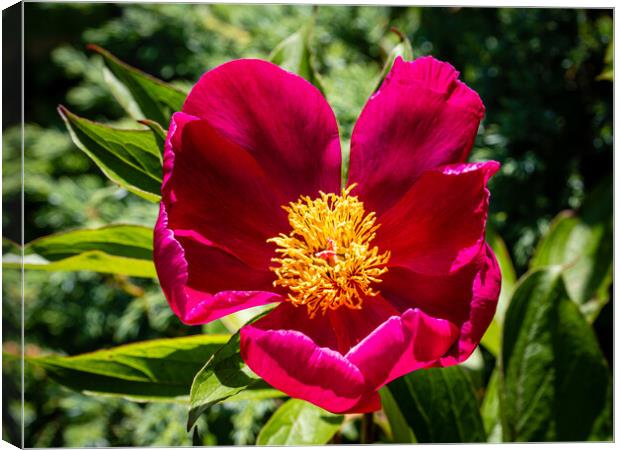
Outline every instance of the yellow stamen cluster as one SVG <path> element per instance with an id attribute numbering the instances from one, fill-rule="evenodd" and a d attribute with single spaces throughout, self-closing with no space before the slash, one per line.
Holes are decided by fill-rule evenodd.
<path id="1" fill-rule="evenodd" d="M 288 288 L 289 292 L 288 298 L 295 306 L 306 305 L 311 319 L 320 311 L 324 314 L 329 309 L 334 310 L 344 305 L 353 309 L 361 309 L 364 297 L 377 295 L 371 284 L 380 282 L 380 276 L 387 271 L 386 264 L 391 256 L 389 252 L 379 254 L 379 248 L 369 245 L 376 235 L 377 226 L 374 212 L 366 214 L 363 203 L 355 196 L 349 195 L 355 184 L 342 191 L 342 195 L 320 193 L 320 197 L 313 200 L 305 195 L 296 202 L 282 207 L 287 211 L 292 230 L 288 235 L 283 234 L 268 240 L 279 247 L 276 251 L 280 256 L 271 260 L 279 266 L 270 268 L 278 275 L 273 285 Z"/>

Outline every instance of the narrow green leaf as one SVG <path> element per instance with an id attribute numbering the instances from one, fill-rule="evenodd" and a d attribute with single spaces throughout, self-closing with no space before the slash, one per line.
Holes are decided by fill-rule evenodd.
<path id="1" fill-rule="evenodd" d="M 497 443 L 502 442 L 502 423 L 500 415 L 501 411 L 500 400 L 499 396 L 500 374 L 499 369 L 495 369 L 492 373 L 486 388 L 485 394 L 481 408 L 481 413 L 487 437 L 487 442 Z"/>
<path id="2" fill-rule="evenodd" d="M 579 305 L 582 312 L 591 324 L 609 299 L 609 287 L 612 281 L 612 265 L 613 259 L 612 244 L 613 229 L 611 213 L 611 201 L 597 197 L 590 201 L 596 203 L 596 207 L 585 208 L 581 217 L 567 211 L 559 214 L 552 223 L 549 230 L 539 243 L 530 264 L 532 269 L 556 265 L 564 266 L 563 277 L 567 292 L 571 299 Z M 601 204 L 608 209 L 607 213 L 597 210 Z"/>
<path id="3" fill-rule="evenodd" d="M 72 113 L 63 106 L 59 106 L 58 111 L 65 122 L 74 143 L 91 158 L 108 178 L 122 187 L 148 200 L 155 202 L 159 201 L 162 178 L 162 172 L 161 151 L 153 131 L 149 130 L 129 130 L 117 129 L 82 118 Z"/>
<path id="4" fill-rule="evenodd" d="M 484 442 L 486 438 L 484 429 L 472 383 L 464 369 L 458 366 L 419 370 L 391 382 L 387 386 L 403 416 L 417 439 L 421 443 L 449 443 Z"/>
<path id="5" fill-rule="evenodd" d="M 240 335 L 236 333 L 208 361 L 196 375 L 191 386 L 189 411 L 187 429 L 190 430 L 202 413 L 214 404 L 231 399 L 241 399 L 240 394 L 267 398 L 278 397 L 284 395 L 272 388 L 258 376 L 252 372 L 242 359 L 239 351 Z"/>
<path id="6" fill-rule="evenodd" d="M 176 111 L 180 111 L 187 95 L 188 94 L 175 87 L 143 72 L 121 61 L 105 49 L 95 45 L 89 45 L 88 49 L 94 51 L 102 56 L 109 72 L 104 74 L 113 94 L 131 116 L 137 119 L 150 119 L 159 123 L 162 127 L 167 128 L 172 114 Z"/>
<path id="7" fill-rule="evenodd" d="M 152 253 L 152 229 L 147 227 L 132 225 L 110 225 L 99 228 L 76 230 L 50 235 L 32 241 L 25 246 L 24 268 L 34 270 L 59 271 L 69 271 L 86 270 L 140 277 L 156 277 Z M 3 268 L 21 268 L 21 257 L 17 254 L 12 253 L 3 255 Z"/>
<path id="8" fill-rule="evenodd" d="M 296 32 L 291 35 L 275 47 L 269 57 L 270 61 L 286 70 L 296 73 L 314 85 L 324 94 L 324 89 L 317 71 L 315 67 L 314 54 L 311 44 L 315 21 L 314 16 Z"/>
<path id="9" fill-rule="evenodd" d="M 600 435 L 602 417 L 608 414 L 607 394 L 611 380 L 607 365 L 599 348 L 596 336 L 566 292 L 560 267 L 556 266 L 534 271 L 526 275 L 517 286 L 506 315 L 502 353 L 503 380 L 502 387 L 502 409 L 504 421 L 502 425 L 505 441 L 581 441 Z"/>
<path id="10" fill-rule="evenodd" d="M 154 132 L 154 136 L 163 159 L 163 155 L 165 147 L 166 136 L 166 132 L 159 123 L 148 119 L 142 119 L 137 121 L 148 127 Z"/>
<path id="11" fill-rule="evenodd" d="M 486 238 L 487 242 L 491 247 L 497 259 L 502 276 L 502 284 L 496 313 L 492 322 L 482 338 L 481 343 L 492 353 L 497 357 L 501 346 L 501 339 L 504 316 L 508 306 L 516 281 L 516 272 L 506 245 L 504 241 L 491 226 L 487 223 Z"/>
<path id="12" fill-rule="evenodd" d="M 388 55 L 383 68 L 376 82 L 374 91 L 377 91 L 380 87 L 383 81 L 391 70 L 396 59 L 400 56 L 406 61 L 410 61 L 414 59 L 414 52 L 411 43 L 407 37 L 395 27 L 393 27 L 389 30 L 399 38 L 399 43 L 395 45 Z"/>
<path id="13" fill-rule="evenodd" d="M 390 391 L 386 386 L 379 391 L 381 398 L 382 406 L 390 426 L 392 442 L 402 444 L 413 443 L 417 442 L 412 430 L 409 426 Z"/>
<path id="14" fill-rule="evenodd" d="M 332 438 L 339 429 L 343 421 L 343 416 L 330 413 L 314 405 L 299 399 L 288 399 L 272 416 L 261 430 L 257 438 L 257 445 L 324 445 Z"/>
<path id="15" fill-rule="evenodd" d="M 194 374 L 229 337 L 225 335 L 198 335 L 187 337 L 155 340 L 120 346 L 115 348 L 70 357 L 53 356 L 30 358 L 26 361 L 44 368 L 55 381 L 69 388 L 89 394 L 121 397 L 136 401 L 186 401 Z"/>

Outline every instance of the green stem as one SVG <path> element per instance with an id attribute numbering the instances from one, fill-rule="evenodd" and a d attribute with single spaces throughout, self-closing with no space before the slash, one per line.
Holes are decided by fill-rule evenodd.
<path id="1" fill-rule="evenodd" d="M 362 418 L 361 431 L 361 437 L 360 444 L 372 444 L 375 438 L 374 433 L 375 435 L 374 418 L 373 413 L 365 413 Z"/>

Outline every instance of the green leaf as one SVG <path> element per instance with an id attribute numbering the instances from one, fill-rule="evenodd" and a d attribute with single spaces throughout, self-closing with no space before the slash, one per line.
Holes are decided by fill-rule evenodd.
<path id="1" fill-rule="evenodd" d="M 105 49 L 95 45 L 89 45 L 87 48 L 101 55 L 108 71 L 104 72 L 104 76 L 110 87 L 113 94 L 128 113 L 136 119 L 150 119 L 159 123 L 162 127 L 167 128 L 172 114 L 176 111 L 180 111 L 187 95 L 188 94 L 175 87 L 143 72 L 121 61 Z"/>
<path id="2" fill-rule="evenodd" d="M 64 232 L 43 237 L 30 242 L 24 247 L 24 269 L 55 271 L 69 271 L 86 270 L 140 277 L 155 277 L 156 273 L 152 260 L 152 238 L 153 232 L 151 228 L 134 225 L 110 225 L 95 229 L 86 229 Z M 3 268 L 21 268 L 21 256 L 13 253 L 3 255 Z"/>
<path id="3" fill-rule="evenodd" d="M 570 298 L 580 306 L 581 311 L 590 323 L 594 321 L 602 308 L 609 300 L 609 287 L 612 281 L 612 271 L 613 253 L 611 244 L 613 236 L 611 185 L 610 181 L 604 181 L 584 202 L 584 207 L 579 216 L 569 211 L 562 212 L 553 221 L 548 232 L 540 241 L 530 264 L 532 269 L 556 265 L 564 266 L 563 277 L 566 289 Z"/>
<path id="4" fill-rule="evenodd" d="M 419 443 L 448 443 L 481 442 L 486 441 L 484 429 L 472 383 L 464 369 L 458 366 L 418 370 L 391 382 L 387 386 L 394 400 Z"/>
<path id="5" fill-rule="evenodd" d="M 283 394 L 272 388 L 258 376 L 252 372 L 241 357 L 239 348 L 240 336 L 238 332 L 231 337 L 229 341 L 216 352 L 196 375 L 191 386 L 189 411 L 187 429 L 190 430 L 202 413 L 215 404 L 230 399 L 241 399 L 248 395 L 252 397 L 269 398 L 282 396 Z"/>
<path id="6" fill-rule="evenodd" d="M 165 147 L 166 136 L 166 132 L 159 123 L 148 119 L 142 119 L 137 121 L 150 128 L 153 132 L 159 149 L 163 160 L 163 155 Z"/>
<path id="7" fill-rule="evenodd" d="M 486 235 L 486 240 L 491 247 L 497 259 L 502 276 L 502 284 L 496 313 L 492 322 L 482 338 L 481 342 L 493 355 L 498 356 L 501 345 L 501 337 L 505 312 L 509 304 L 516 280 L 516 272 L 506 245 L 502 238 L 495 231 L 489 224 L 487 224 Z"/>
<path id="8" fill-rule="evenodd" d="M 115 348 L 70 357 L 54 356 L 29 358 L 27 362 L 44 368 L 55 381 L 69 388 L 89 394 L 121 397 L 137 401 L 187 401 L 187 396 L 194 375 L 216 350 L 229 339 L 228 335 L 198 335 L 187 337 L 155 340 L 120 346 Z"/>
<path id="9" fill-rule="evenodd" d="M 396 401 L 387 387 L 378 390 L 381 397 L 382 407 L 390 426 L 392 442 L 404 444 L 417 442 L 412 430 L 408 425 Z"/>
<path id="10" fill-rule="evenodd" d="M 602 417 L 608 414 L 607 394 L 611 380 L 607 365 L 598 345 L 596 336 L 566 292 L 560 267 L 556 266 L 534 271 L 526 275 L 517 286 L 506 315 L 502 353 L 503 380 L 502 391 L 503 432 L 505 441 L 580 441 L 589 439 L 600 434 Z"/>
<path id="11" fill-rule="evenodd" d="M 487 385 L 485 394 L 481 408 L 481 413 L 488 442 L 497 443 L 502 442 L 502 433 L 501 408 L 499 395 L 500 377 L 500 370 L 496 368 L 492 373 Z"/>
<path id="12" fill-rule="evenodd" d="M 314 405 L 299 399 L 288 399 L 272 416 L 261 430 L 257 438 L 257 445 L 322 445 L 328 443 L 339 429 L 343 421 L 343 416 L 330 413 Z"/>
<path id="13" fill-rule="evenodd" d="M 63 106 L 59 106 L 58 110 L 66 125 L 75 144 L 91 158 L 108 178 L 127 190 L 153 202 L 159 202 L 162 178 L 162 168 L 161 151 L 153 131 L 149 130 L 127 130 L 114 128 L 82 118 L 72 113 Z"/>
<path id="14" fill-rule="evenodd" d="M 315 19 L 314 16 L 296 32 L 277 45 L 269 56 L 270 61 L 288 71 L 296 73 L 314 85 L 324 94 L 325 92 L 316 68 L 315 69 L 314 54 L 311 45 Z"/>
<path id="15" fill-rule="evenodd" d="M 414 52 L 411 43 L 407 37 L 395 27 L 393 27 L 389 30 L 399 38 L 399 43 L 395 45 L 388 55 L 383 68 L 376 82 L 374 91 L 377 91 L 380 87 L 383 81 L 391 70 L 396 59 L 400 56 L 406 61 L 410 61 L 414 59 Z"/>

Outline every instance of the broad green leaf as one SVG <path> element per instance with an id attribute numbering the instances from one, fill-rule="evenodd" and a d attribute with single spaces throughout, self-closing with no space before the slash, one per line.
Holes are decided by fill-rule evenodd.
<path id="1" fill-rule="evenodd" d="M 187 95 L 188 94 L 175 87 L 143 72 L 121 61 L 105 49 L 95 45 L 88 45 L 89 49 L 99 54 L 103 57 L 108 72 L 104 72 L 104 76 L 110 87 L 113 94 L 130 115 L 136 119 L 150 119 L 159 123 L 162 127 L 167 128 L 172 114 L 176 111 L 180 111 Z"/>
<path id="2" fill-rule="evenodd" d="M 191 386 L 190 401 L 187 429 L 190 430 L 202 413 L 215 404 L 232 398 L 241 399 L 240 394 L 265 398 L 278 397 L 284 395 L 272 388 L 258 376 L 252 372 L 241 357 L 239 348 L 240 336 L 237 332 L 208 361 L 196 375 Z"/>
<path id="3" fill-rule="evenodd" d="M 26 245 L 24 251 L 24 268 L 34 270 L 59 271 L 71 271 L 86 270 L 140 277 L 155 277 L 156 273 L 152 260 L 152 228 L 135 225 L 110 225 L 95 229 L 86 229 L 69 231 L 51 235 L 34 240 Z M 21 268 L 21 257 L 17 254 L 5 254 L 3 258 L 3 268 Z"/>
<path id="4" fill-rule="evenodd" d="M 277 45 L 269 56 L 270 61 L 288 71 L 296 73 L 317 87 L 323 93 L 325 92 L 316 68 L 315 69 L 314 55 L 311 44 L 314 27 L 314 17 L 313 17 L 296 32 Z"/>
<path id="5" fill-rule="evenodd" d="M 396 28 L 392 27 L 390 31 L 398 36 L 400 42 L 394 46 L 388 55 L 381 73 L 377 79 L 374 91 L 377 91 L 380 87 L 383 81 L 391 70 L 396 59 L 399 57 L 406 61 L 410 61 L 414 59 L 414 52 L 411 43 L 407 37 Z"/>
<path id="6" fill-rule="evenodd" d="M 569 211 L 561 213 L 554 219 L 547 234 L 540 240 L 530 264 L 532 269 L 556 265 L 564 266 L 563 277 L 567 292 L 571 299 L 579 305 L 582 312 L 591 324 L 609 299 L 609 287 L 612 281 L 612 262 L 613 258 L 612 245 L 613 228 L 611 210 L 612 201 L 607 192 L 612 193 L 604 184 L 601 189 L 597 189 L 590 198 L 584 202 L 585 207 L 578 216 Z"/>
<path id="7" fill-rule="evenodd" d="M 159 201 L 162 179 L 162 171 L 161 152 L 155 134 L 150 130 L 127 130 L 114 128 L 82 118 L 70 112 L 64 106 L 59 106 L 58 110 L 66 125 L 75 144 L 91 158 L 108 178 L 122 187 L 148 200 L 155 202 Z"/>
<path id="8" fill-rule="evenodd" d="M 492 353 L 497 357 L 501 346 L 501 339 L 502 329 L 505 312 L 508 306 L 516 280 L 516 273 L 509 253 L 505 243 L 489 224 L 487 224 L 486 237 L 487 242 L 491 247 L 497 259 L 502 276 L 502 284 L 496 312 L 492 322 L 482 338 L 481 343 Z"/>
<path id="9" fill-rule="evenodd" d="M 26 362 L 43 367 L 54 380 L 67 387 L 89 394 L 122 397 L 137 401 L 186 401 L 193 377 L 211 355 L 229 339 L 228 335 L 197 335 L 188 337 L 155 340 L 120 346 L 115 348 L 70 357 L 54 356 L 31 358 Z"/>
<path id="10" fill-rule="evenodd" d="M 499 394 L 499 380 L 500 374 L 499 369 L 496 368 L 492 373 L 486 388 L 485 394 L 481 408 L 481 414 L 487 436 L 487 441 L 490 442 L 497 443 L 502 442 L 502 431 L 501 410 Z"/>
<path id="11" fill-rule="evenodd" d="M 322 445 L 328 443 L 339 429 L 343 421 L 343 416 L 330 413 L 314 405 L 299 399 L 289 399 L 274 413 L 261 430 L 257 438 L 257 445 Z"/>
<path id="12" fill-rule="evenodd" d="M 472 384 L 465 370 L 457 365 L 452 367 L 418 370 L 391 382 L 387 386 L 394 400 L 419 443 L 451 443 L 482 442 L 486 440 L 483 424 Z"/>
<path id="13" fill-rule="evenodd" d="M 413 443 L 417 442 L 412 430 L 409 426 L 390 391 L 386 386 L 379 391 L 381 397 L 382 407 L 390 426 L 392 442 L 402 444 Z"/>
<path id="14" fill-rule="evenodd" d="M 517 286 L 506 315 L 502 353 L 503 380 L 501 393 L 504 441 L 580 441 L 599 436 L 608 411 L 607 395 L 611 380 L 607 365 L 598 345 L 596 336 L 566 292 L 561 267 L 556 266 L 533 271 L 526 275 Z"/>

